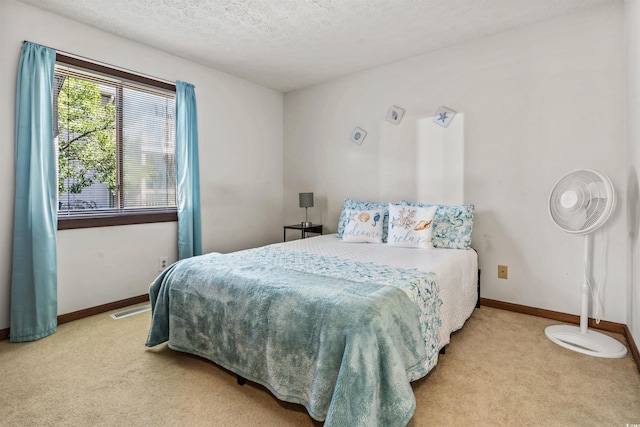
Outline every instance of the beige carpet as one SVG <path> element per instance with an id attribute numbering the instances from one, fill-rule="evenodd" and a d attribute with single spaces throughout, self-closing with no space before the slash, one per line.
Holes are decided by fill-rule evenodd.
<path id="1" fill-rule="evenodd" d="M 277 401 L 263 388 L 250 383 L 242 387 L 237 385 L 235 376 L 201 359 L 169 350 L 165 344 L 152 349 L 144 347 L 150 316 L 149 312 L 117 320 L 104 314 L 61 325 L 57 334 L 33 343 L 11 344 L 7 341 L 0 342 L 0 426 L 319 426 L 302 407 Z M 564 349 L 546 339 L 543 329 L 555 321 L 484 307 L 476 310 L 463 329 L 453 335 L 451 344 L 433 371 L 425 378 L 413 383 L 418 405 L 410 426 L 621 426 L 640 422 L 640 374 L 630 356 L 620 359 L 598 359 Z"/>

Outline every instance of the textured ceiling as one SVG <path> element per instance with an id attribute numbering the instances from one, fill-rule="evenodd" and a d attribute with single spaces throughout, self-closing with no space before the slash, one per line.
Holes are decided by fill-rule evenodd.
<path id="1" fill-rule="evenodd" d="M 26 3 L 95 27 L 283 92 L 406 58 L 485 35 L 589 7 L 617 2 L 622 0 L 19 0 Z"/>

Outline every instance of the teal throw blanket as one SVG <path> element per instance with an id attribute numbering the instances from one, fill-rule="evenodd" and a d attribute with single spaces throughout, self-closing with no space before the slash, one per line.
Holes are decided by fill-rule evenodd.
<path id="1" fill-rule="evenodd" d="M 304 405 L 313 419 L 324 421 L 326 426 L 405 426 L 415 411 L 415 400 L 410 382 L 425 375 L 437 363 L 440 302 L 435 275 L 414 270 L 405 270 L 286 250 L 276 245 L 228 254 L 210 254 L 179 261 L 161 274 L 151 286 L 152 321 L 146 345 L 151 347 L 169 340 L 169 348 L 201 356 L 266 387 L 279 399 Z"/>

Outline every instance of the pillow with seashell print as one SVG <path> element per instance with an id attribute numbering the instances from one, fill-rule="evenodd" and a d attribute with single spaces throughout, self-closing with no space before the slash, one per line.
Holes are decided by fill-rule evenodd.
<path id="1" fill-rule="evenodd" d="M 383 212 L 383 216 L 382 220 L 383 224 L 383 237 L 382 242 L 386 243 L 386 238 L 388 218 L 388 202 L 382 203 L 372 202 L 350 199 L 345 199 L 344 201 L 342 210 L 339 218 L 336 237 L 342 238 L 346 222 L 346 215 L 349 210 L 379 210 Z"/>
<path id="2" fill-rule="evenodd" d="M 365 210 L 355 209 L 351 209 L 345 211 L 345 223 L 342 238 L 344 242 L 373 243 L 382 243 L 383 239 L 383 233 L 384 229 L 383 224 L 384 211 L 380 209 Z"/>
<path id="3" fill-rule="evenodd" d="M 471 249 L 473 224 L 474 220 L 474 204 L 453 205 L 449 206 L 443 205 L 435 205 L 418 203 L 406 201 L 399 201 L 396 205 L 424 207 L 438 206 L 432 225 L 432 243 L 435 248 L 462 249 Z"/>
<path id="4" fill-rule="evenodd" d="M 387 242 L 388 245 L 393 246 L 413 248 L 433 248 L 432 239 L 432 223 L 438 206 L 421 207 L 417 206 L 410 206 L 394 204 L 389 204 L 389 216 Z"/>

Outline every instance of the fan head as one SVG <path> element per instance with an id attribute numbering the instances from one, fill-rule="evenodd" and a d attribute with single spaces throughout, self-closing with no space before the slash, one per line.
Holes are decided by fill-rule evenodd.
<path id="1" fill-rule="evenodd" d="M 589 169 L 580 169 L 568 173 L 559 180 L 552 189 L 549 199 L 549 210 L 551 218 L 557 226 L 568 233 L 583 234 L 591 232 L 602 226 L 608 219 L 612 212 L 615 201 L 613 186 L 609 178 L 605 175 L 597 171 Z"/>

